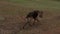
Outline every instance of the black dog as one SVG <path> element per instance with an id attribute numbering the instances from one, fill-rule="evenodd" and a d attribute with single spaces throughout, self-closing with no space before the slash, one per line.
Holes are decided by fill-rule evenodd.
<path id="1" fill-rule="evenodd" d="M 38 15 L 41 19 L 43 16 L 43 11 L 35 10 L 32 12 L 28 13 L 27 17 L 26 15 L 27 23 L 22 27 L 24 28 L 28 23 L 31 27 L 30 21 L 32 20 L 30 18 L 34 19 L 35 22 L 35 20 L 39 21 L 37 18 Z M 33 22 L 33 24 L 34 24 L 34 23 Z"/>

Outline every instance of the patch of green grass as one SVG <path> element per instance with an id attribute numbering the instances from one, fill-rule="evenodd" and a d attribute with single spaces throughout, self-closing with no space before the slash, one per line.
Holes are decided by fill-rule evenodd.
<path id="1" fill-rule="evenodd" d="M 60 9 L 60 2 L 48 0 L 7 0 L 10 2 L 18 3 L 27 7 L 40 8 L 38 9 L 49 8 L 56 9 Z"/>
<path id="2" fill-rule="evenodd" d="M 40 10 L 48 8 L 48 10 L 59 13 L 60 11 L 60 2 L 49 0 L 4 0 L 6 1 L 18 4 L 25 7 L 38 9 Z M 12 14 L 16 13 L 17 12 L 13 11 Z M 10 15 L 10 13 L 9 9 L 7 13 L 9 13 Z M 13 6 L 14 6 L 14 5 L 13 4 Z M 16 9 L 17 9 L 17 8 L 16 7 Z M 25 8 L 24 7 L 24 9 L 25 9 Z M 23 12 L 24 12 L 24 11 L 23 10 Z"/>

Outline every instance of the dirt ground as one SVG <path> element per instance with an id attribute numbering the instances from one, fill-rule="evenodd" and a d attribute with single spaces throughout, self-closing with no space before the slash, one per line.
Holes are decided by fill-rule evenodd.
<path id="1" fill-rule="evenodd" d="M 37 25 L 33 25 L 32 27 L 25 28 L 27 29 L 22 29 L 23 25 L 24 27 L 25 21 L 25 16 L 21 16 L 24 15 L 26 13 L 28 13 L 28 11 L 32 11 L 34 9 L 32 8 L 28 8 L 21 6 L 21 5 L 8 2 L 4 1 L 0 1 L 0 12 L 1 10 L 0 15 L 0 34 L 60 34 L 60 14 L 53 13 L 48 11 L 48 8 L 47 10 L 43 10 L 44 12 L 43 18 L 39 20 L 41 21 L 38 23 L 35 24 Z M 41 22 L 42 25 L 40 25 Z M 20 12 L 19 13 L 19 11 L 20 11 Z M 23 13 L 23 14 L 22 15 L 22 13 Z"/>

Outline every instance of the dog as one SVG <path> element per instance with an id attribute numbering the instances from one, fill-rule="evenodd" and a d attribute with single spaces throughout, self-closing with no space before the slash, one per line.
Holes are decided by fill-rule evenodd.
<path id="1" fill-rule="evenodd" d="M 40 21 L 37 19 L 38 15 L 41 19 L 43 16 L 43 11 L 35 10 L 31 12 L 29 12 L 26 16 L 27 21 L 26 19 L 27 23 L 22 27 L 24 28 L 28 23 L 31 27 L 33 25 L 29 24 L 32 22 L 30 22 L 33 18 L 35 23 L 35 21 Z M 33 24 L 34 26 L 34 23 Z"/>

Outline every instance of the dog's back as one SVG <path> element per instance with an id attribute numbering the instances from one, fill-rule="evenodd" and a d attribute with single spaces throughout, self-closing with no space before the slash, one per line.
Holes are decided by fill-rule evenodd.
<path id="1" fill-rule="evenodd" d="M 34 12 L 30 12 L 26 17 L 27 18 L 31 18 L 29 17 L 36 18 L 38 16 L 38 12 L 36 11 L 32 11 Z"/>

